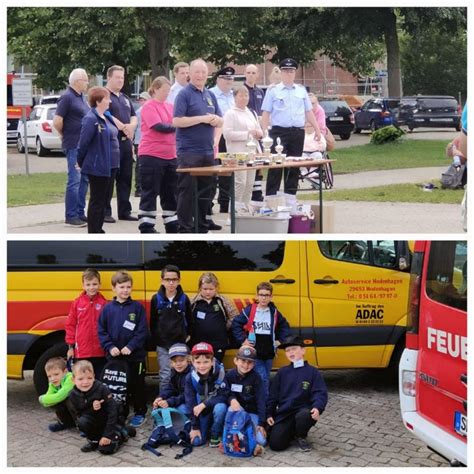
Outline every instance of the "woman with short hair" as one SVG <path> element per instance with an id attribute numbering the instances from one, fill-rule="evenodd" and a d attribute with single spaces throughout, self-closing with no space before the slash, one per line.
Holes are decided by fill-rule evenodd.
<path id="1" fill-rule="evenodd" d="M 88 233 L 106 233 L 102 228 L 104 220 L 108 194 L 113 181 L 119 167 L 120 157 L 118 138 L 118 130 L 108 110 L 110 102 L 110 93 L 105 87 L 92 87 L 88 93 L 88 99 L 91 109 L 83 118 L 78 147 L 77 161 L 82 173 L 87 175 L 89 180 L 90 192 L 87 215 Z"/>

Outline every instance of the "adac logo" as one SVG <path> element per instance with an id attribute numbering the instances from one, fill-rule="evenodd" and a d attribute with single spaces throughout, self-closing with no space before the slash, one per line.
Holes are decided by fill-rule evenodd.
<path id="1" fill-rule="evenodd" d="M 303 381 L 302 384 L 302 389 L 304 390 L 308 390 L 310 386 L 310 382 L 306 381 Z"/>
<path id="2" fill-rule="evenodd" d="M 134 313 L 129 313 L 128 317 L 130 321 L 134 322 L 136 319 L 136 314 Z"/>

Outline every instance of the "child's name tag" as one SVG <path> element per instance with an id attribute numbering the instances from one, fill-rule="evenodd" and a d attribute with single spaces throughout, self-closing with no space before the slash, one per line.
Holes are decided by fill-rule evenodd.
<path id="1" fill-rule="evenodd" d="M 304 360 L 302 359 L 300 360 L 294 361 L 293 364 L 294 368 L 299 368 L 304 366 Z"/>
<path id="2" fill-rule="evenodd" d="M 201 311 L 198 311 L 197 314 L 197 318 L 200 319 L 204 320 L 206 316 L 206 313 Z"/>
<path id="3" fill-rule="evenodd" d="M 129 330 L 133 331 L 136 325 L 136 324 L 131 322 L 127 320 L 126 320 L 123 325 L 123 327 Z"/>
<path id="4" fill-rule="evenodd" d="M 231 387 L 231 391 L 233 392 L 242 393 L 243 389 L 243 385 L 237 384 L 232 384 Z"/>

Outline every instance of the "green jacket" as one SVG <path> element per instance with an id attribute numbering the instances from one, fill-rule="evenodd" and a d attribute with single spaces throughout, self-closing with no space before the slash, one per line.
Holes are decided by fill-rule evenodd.
<path id="1" fill-rule="evenodd" d="M 39 397 L 39 402 L 45 407 L 50 407 L 58 404 L 66 400 L 74 387 L 74 384 L 72 378 L 72 373 L 68 372 L 61 381 L 59 386 L 55 386 L 50 383 L 47 392 Z"/>

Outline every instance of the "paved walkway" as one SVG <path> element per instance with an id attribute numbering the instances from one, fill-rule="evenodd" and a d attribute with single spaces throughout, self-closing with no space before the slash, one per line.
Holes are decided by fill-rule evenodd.
<path id="1" fill-rule="evenodd" d="M 369 232 L 398 233 L 462 233 L 460 206 L 456 204 L 379 203 L 375 202 L 326 202 L 324 206 L 326 215 L 325 233 L 365 233 Z M 74 235 L 87 234 L 87 228 L 72 228 L 64 224 L 64 203 L 8 208 L 8 233 L 61 233 Z M 336 176 L 336 189 L 350 189 L 399 183 L 419 183 L 428 182 L 439 176 L 444 167 L 418 168 L 402 170 L 374 171 Z M 137 222 L 118 222 L 114 224 L 104 224 L 104 230 L 108 233 L 138 233 Z M 225 225 L 228 215 L 218 214 L 213 218 L 224 230 L 212 233 L 223 234 L 228 233 L 230 228 Z M 157 230 L 161 233 L 165 232 L 159 216 L 157 222 Z M 132 209 L 138 209 L 139 198 L 132 198 Z M 317 193 L 312 203 L 316 205 Z M 117 208 L 113 202 L 112 209 Z"/>

